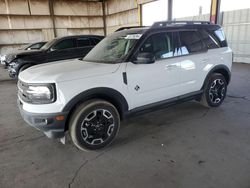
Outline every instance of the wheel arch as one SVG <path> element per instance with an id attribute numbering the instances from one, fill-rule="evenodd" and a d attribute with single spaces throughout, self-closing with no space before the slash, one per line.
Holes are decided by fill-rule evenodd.
<path id="1" fill-rule="evenodd" d="M 29 67 L 33 66 L 33 64 L 29 62 L 24 62 L 20 63 L 20 64 L 18 68 L 18 72 L 24 67 L 30 68 Z"/>
<path id="2" fill-rule="evenodd" d="M 128 105 L 127 101 L 123 95 L 118 91 L 111 88 L 102 87 L 100 88 L 96 88 L 90 89 L 79 94 L 69 101 L 63 109 L 63 112 L 69 112 L 68 116 L 67 117 L 65 128 L 65 130 L 68 130 L 68 123 L 71 116 L 71 115 L 78 105 L 88 100 L 95 99 L 102 99 L 107 101 L 114 105 L 117 109 L 120 115 L 121 119 L 125 118 L 124 117 L 125 112 L 128 111 Z"/>
<path id="3" fill-rule="evenodd" d="M 223 65 L 217 65 L 211 69 L 207 75 L 205 79 L 201 89 L 204 89 L 205 85 L 212 74 L 217 73 L 218 73 L 222 74 L 225 78 L 227 82 L 227 86 L 228 85 L 231 79 L 231 72 L 227 66 Z"/>

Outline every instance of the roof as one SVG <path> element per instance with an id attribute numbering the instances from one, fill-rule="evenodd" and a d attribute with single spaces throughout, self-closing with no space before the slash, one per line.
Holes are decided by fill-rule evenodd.
<path id="1" fill-rule="evenodd" d="M 105 36 L 97 35 L 85 34 L 87 35 L 75 35 L 63 36 L 55 38 L 57 39 L 64 39 L 69 38 L 82 37 L 96 37 L 101 38 L 99 37 L 103 38 Z"/>
<path id="2" fill-rule="evenodd" d="M 215 24 L 211 24 L 210 22 L 206 21 L 164 21 L 162 22 L 156 22 L 149 28 L 152 29 L 160 29 L 169 28 L 174 29 L 178 28 L 185 29 L 196 29 L 209 28 L 213 29 L 216 28 L 220 28 L 220 26 Z"/>
<path id="3" fill-rule="evenodd" d="M 156 22 L 150 27 L 141 26 L 123 27 L 116 30 L 116 32 L 120 31 L 135 32 L 140 32 L 148 30 L 156 30 L 173 29 L 201 29 L 203 28 L 215 30 L 214 29 L 220 28 L 220 26 L 215 24 L 211 24 L 210 22 L 204 21 L 163 21 L 161 22 Z"/>

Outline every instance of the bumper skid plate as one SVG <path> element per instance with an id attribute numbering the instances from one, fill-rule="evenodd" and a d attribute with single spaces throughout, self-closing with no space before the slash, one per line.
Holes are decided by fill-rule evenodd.
<path id="1" fill-rule="evenodd" d="M 50 114 L 46 114 L 32 113 L 25 111 L 22 107 L 22 102 L 18 100 L 18 105 L 20 113 L 25 122 L 29 124 L 31 126 L 43 132 L 47 137 L 55 139 L 58 138 L 63 138 L 65 135 L 65 125 L 68 113 L 66 112 L 56 113 Z M 57 120 L 56 117 L 59 116 L 61 117 L 64 116 L 64 119 L 62 120 Z"/>

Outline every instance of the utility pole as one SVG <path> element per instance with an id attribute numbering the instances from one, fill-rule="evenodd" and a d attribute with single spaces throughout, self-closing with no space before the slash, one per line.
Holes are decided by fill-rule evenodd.
<path id="1" fill-rule="evenodd" d="M 172 17 L 173 14 L 173 10 L 172 12 L 173 8 L 173 0 L 168 0 L 168 21 L 171 21 L 173 16 Z"/>
<path id="2" fill-rule="evenodd" d="M 49 0 L 49 6 L 50 16 L 52 21 L 52 25 L 53 29 L 54 37 L 57 37 L 57 33 L 55 25 L 55 21 L 54 10 L 54 0 Z"/>

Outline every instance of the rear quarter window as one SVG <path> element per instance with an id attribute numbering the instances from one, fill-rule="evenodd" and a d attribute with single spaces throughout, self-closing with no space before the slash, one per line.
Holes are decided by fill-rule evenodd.
<path id="1" fill-rule="evenodd" d="M 221 28 L 216 30 L 215 29 L 214 34 L 219 41 L 220 41 L 221 47 L 227 47 L 228 46 L 227 43 L 225 35 L 223 30 Z"/>

